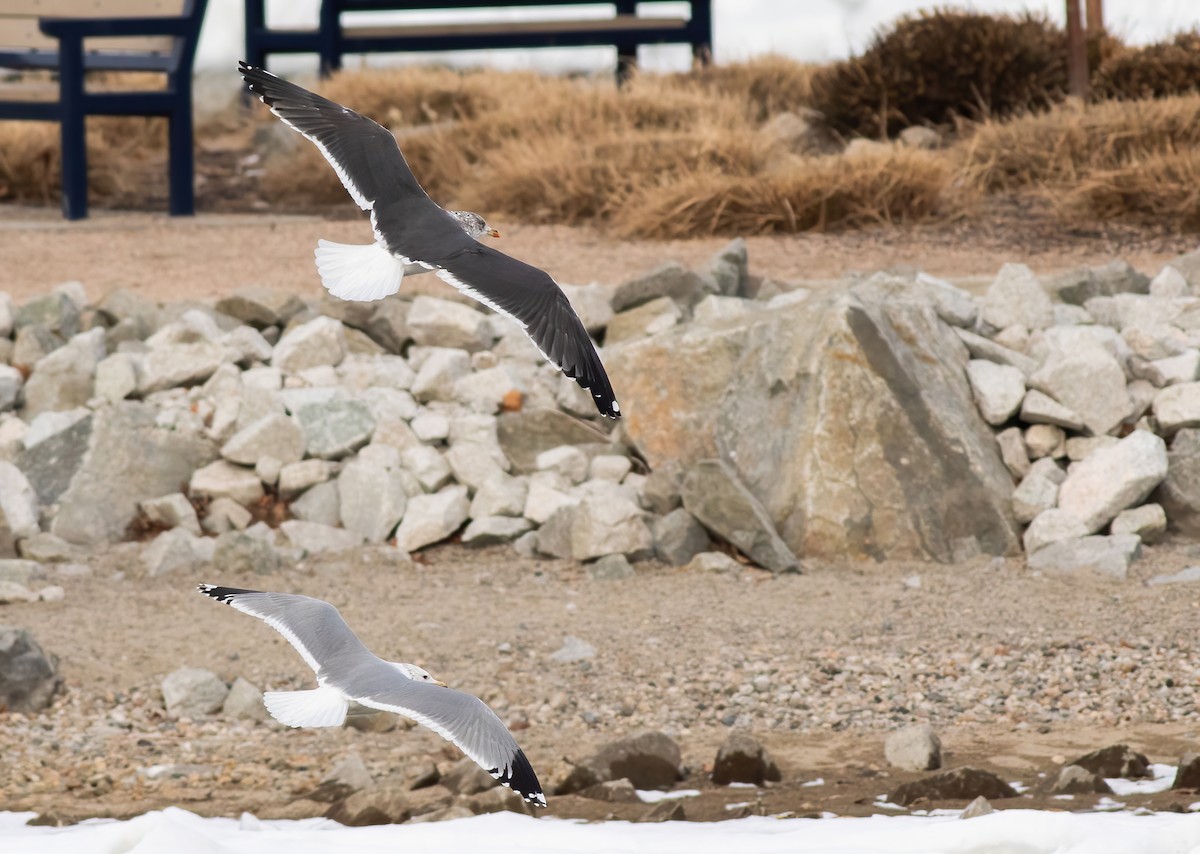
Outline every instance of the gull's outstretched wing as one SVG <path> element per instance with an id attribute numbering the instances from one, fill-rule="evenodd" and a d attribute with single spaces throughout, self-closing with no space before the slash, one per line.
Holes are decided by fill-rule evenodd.
<path id="1" fill-rule="evenodd" d="M 197 590 L 208 596 L 265 622 L 281 634 L 301 655 L 321 679 L 330 672 L 349 672 L 369 661 L 381 661 L 367 649 L 350 629 L 334 606 L 321 600 L 301 595 L 261 592 L 200 583 Z"/>

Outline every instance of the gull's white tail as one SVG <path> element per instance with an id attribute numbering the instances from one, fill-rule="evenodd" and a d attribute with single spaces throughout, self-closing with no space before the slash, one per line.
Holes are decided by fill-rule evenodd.
<path id="1" fill-rule="evenodd" d="M 323 686 L 316 689 L 284 692 L 264 692 L 264 704 L 270 713 L 277 721 L 292 727 L 331 727 L 343 725 L 349 704 L 342 694 L 334 688 Z"/>
<path id="2" fill-rule="evenodd" d="M 405 264 L 377 243 L 365 245 L 348 245 L 320 239 L 315 252 L 316 264 L 324 286 L 332 296 L 349 301 L 375 301 L 396 293 L 399 289 L 405 272 Z"/>

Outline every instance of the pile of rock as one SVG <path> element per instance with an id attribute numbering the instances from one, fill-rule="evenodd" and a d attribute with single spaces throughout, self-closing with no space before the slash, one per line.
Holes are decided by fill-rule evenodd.
<path id="1" fill-rule="evenodd" d="M 0 294 L 0 555 L 64 561 L 74 547 L 102 547 L 161 531 L 140 555 L 146 573 L 153 575 L 211 562 L 224 571 L 268 571 L 304 555 L 388 542 L 406 553 L 460 534 L 468 546 L 513 541 L 519 551 L 586 561 L 605 558 L 600 575 L 628 575 L 630 562 L 655 557 L 680 566 L 711 549 L 710 530 L 738 544 L 756 561 L 775 570 L 798 566 L 754 498 L 718 471 L 690 487 L 680 472 L 650 475 L 611 425 L 597 417 L 590 396 L 545 362 L 520 329 L 439 286 L 436 293 L 363 304 L 327 299 L 310 301 L 259 289 L 243 290 L 215 304 L 154 304 L 129 291 L 116 291 L 93 305 L 75 282 L 17 307 Z M 639 320 L 672 300 L 720 299 L 747 286 L 745 249 L 739 241 L 713 259 L 711 273 L 669 265 L 612 290 L 594 286 L 566 288 L 589 328 L 610 338 L 637 334 Z M 718 558 L 703 564 L 725 570 L 738 564 Z M 689 491 L 707 493 L 704 503 L 690 500 Z"/>
<path id="2" fill-rule="evenodd" d="M 1151 280 L 1122 262 L 1072 272 L 1041 283 L 1026 266 L 1006 264 L 977 305 L 978 312 L 959 315 L 959 334 L 972 356 L 966 370 L 980 413 L 993 428 L 1006 466 L 1019 483 L 1012 496 L 1014 516 L 1025 526 L 1023 541 L 1032 568 L 1058 572 L 1086 568 L 1123 579 L 1142 542 L 1155 542 L 1170 527 L 1185 533 L 1200 532 L 1200 487 L 1195 450 L 1200 449 L 1200 307 L 1200 252 L 1172 260 Z"/>

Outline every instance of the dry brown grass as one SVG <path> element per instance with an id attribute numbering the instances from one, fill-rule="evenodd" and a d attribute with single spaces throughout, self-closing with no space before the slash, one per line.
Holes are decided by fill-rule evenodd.
<path id="1" fill-rule="evenodd" d="M 626 236 L 678 238 L 715 234 L 773 234 L 850 229 L 872 225 L 912 223 L 950 214 L 963 203 L 951 190 L 954 172 L 948 159 L 935 153 L 905 149 L 892 149 L 850 157 L 811 158 L 797 161 L 791 168 L 745 180 L 712 170 L 697 171 L 681 181 L 634 198 L 626 205 L 619 229 Z"/>
<path id="2" fill-rule="evenodd" d="M 1061 213 L 1065 218 L 1076 221 L 1112 220 L 1117 219 L 1171 227 L 1177 230 L 1191 232 L 1200 230 L 1200 150 L 1194 149 L 1157 153 L 1115 169 L 1099 170 L 1089 175 L 1058 200 Z"/>
<path id="3" fill-rule="evenodd" d="M 1092 171 L 1118 169 L 1127 164 L 1155 154 L 1186 149 L 1200 144 L 1200 96 L 1193 95 L 1159 100 L 1105 102 L 1082 108 L 1065 104 L 1042 114 L 1026 116 L 1005 123 L 991 122 L 982 125 L 958 146 L 966 181 L 990 193 L 1046 184 L 1071 184 L 1085 179 Z"/>

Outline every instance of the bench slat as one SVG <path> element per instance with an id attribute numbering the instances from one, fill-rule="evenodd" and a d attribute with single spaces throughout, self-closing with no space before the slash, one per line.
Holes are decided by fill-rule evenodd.
<path id="1" fill-rule="evenodd" d="M 684 18 L 648 18 L 626 15 L 621 15 L 610 18 L 579 20 L 518 21 L 490 23 L 476 22 L 453 24 L 342 27 L 346 38 L 393 37 L 426 37 L 481 36 L 520 33 L 551 34 L 579 32 L 597 32 L 615 30 L 638 31 L 666 29 L 684 29 L 689 21 Z"/>
<path id="2" fill-rule="evenodd" d="M 184 0 L 4 0 L 0 5 L 0 17 L 41 17 L 106 18 L 164 16 L 176 16 L 182 13 Z"/>
<path id="3" fill-rule="evenodd" d="M 37 18 L 0 17 L 0 49 L 9 48 L 21 48 L 30 50 L 53 51 L 59 46 L 57 40 L 45 35 L 40 31 Z M 85 40 L 85 51 L 114 51 L 165 54 L 172 50 L 175 40 L 171 37 L 155 37 L 90 38 Z"/>

